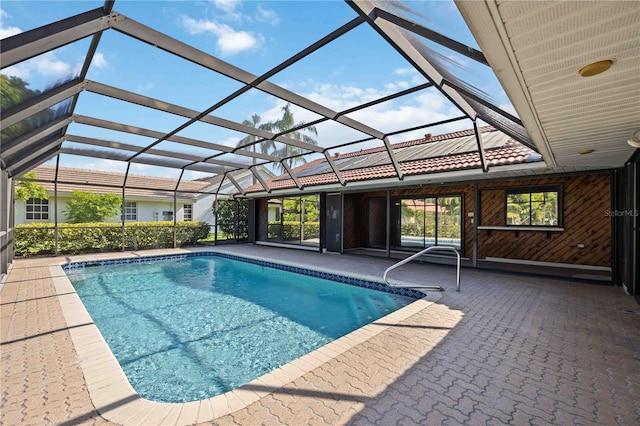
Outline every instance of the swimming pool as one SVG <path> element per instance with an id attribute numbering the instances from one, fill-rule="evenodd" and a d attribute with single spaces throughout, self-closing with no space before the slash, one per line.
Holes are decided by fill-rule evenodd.
<path id="1" fill-rule="evenodd" d="M 165 402 L 184 402 L 205 399 L 238 387 L 331 341 L 410 303 L 422 294 L 406 289 L 387 289 L 400 294 L 371 290 L 386 288 L 381 284 L 256 260 L 226 258 L 210 253 L 70 264 L 64 267 L 79 296 L 116 357 L 136 392 L 147 399 Z"/>

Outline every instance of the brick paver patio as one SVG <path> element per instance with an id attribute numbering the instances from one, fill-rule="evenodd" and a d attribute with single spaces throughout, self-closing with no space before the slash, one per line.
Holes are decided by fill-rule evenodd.
<path id="1" fill-rule="evenodd" d="M 640 305 L 619 288 L 563 280 L 463 269 L 461 293 L 455 293 L 451 267 L 409 263 L 395 272 L 394 278 L 407 281 L 428 279 L 443 285 L 447 291 L 435 302 L 420 301 L 408 307 L 397 324 L 385 317 L 350 340 L 341 340 L 329 350 L 315 354 L 310 367 L 290 376 L 274 375 L 275 384 L 252 384 L 237 396 L 225 397 L 229 414 L 204 423 L 227 425 L 307 425 L 558 424 L 640 425 Z M 0 421 L 3 425 L 34 424 L 107 424 L 110 410 L 133 403 L 129 400 L 116 400 L 111 407 L 93 403 L 72 335 L 85 325 L 67 326 L 48 265 L 59 264 L 64 258 L 17 260 L 0 294 L 1 367 L 2 393 Z M 391 261 L 357 256 L 340 256 L 244 245 L 216 249 L 354 273 L 380 277 Z M 196 403 L 155 410 L 156 404 L 122 421 L 126 424 L 187 424 L 214 417 L 216 404 Z M 97 257 L 126 256 L 129 252 Z M 294 371 L 296 365 L 282 371 Z"/>

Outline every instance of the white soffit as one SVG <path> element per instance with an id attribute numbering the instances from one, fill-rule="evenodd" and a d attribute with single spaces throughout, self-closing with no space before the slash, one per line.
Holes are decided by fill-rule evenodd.
<path id="1" fill-rule="evenodd" d="M 455 0 L 457 6 L 512 102 L 534 142 L 549 165 L 600 168 L 620 167 L 634 152 L 626 142 L 632 130 L 640 128 L 640 19 L 640 1 L 515 1 L 489 0 L 481 1 Z M 590 77 L 582 77 L 577 73 L 584 65 L 611 58 L 615 63 L 605 73 Z M 595 150 L 587 155 L 578 154 L 584 150 Z"/>

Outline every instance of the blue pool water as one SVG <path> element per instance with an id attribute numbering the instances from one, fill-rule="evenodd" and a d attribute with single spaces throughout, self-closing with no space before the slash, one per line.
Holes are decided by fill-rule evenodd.
<path id="1" fill-rule="evenodd" d="M 333 340 L 412 302 L 413 298 L 344 284 L 267 267 L 213 256 L 204 256 L 133 264 L 120 264 L 68 270 L 67 274 L 88 311 L 118 360 L 134 389 L 146 399 L 167 402 L 186 402 L 208 398 L 236 388 Z"/>

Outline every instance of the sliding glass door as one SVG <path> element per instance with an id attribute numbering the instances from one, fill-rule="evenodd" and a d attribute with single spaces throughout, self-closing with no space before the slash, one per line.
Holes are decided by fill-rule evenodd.
<path id="1" fill-rule="evenodd" d="M 268 201 L 268 232 L 267 241 L 280 243 L 300 245 L 319 246 L 319 197 L 317 194 L 300 197 L 293 197 L 273 198 Z"/>

